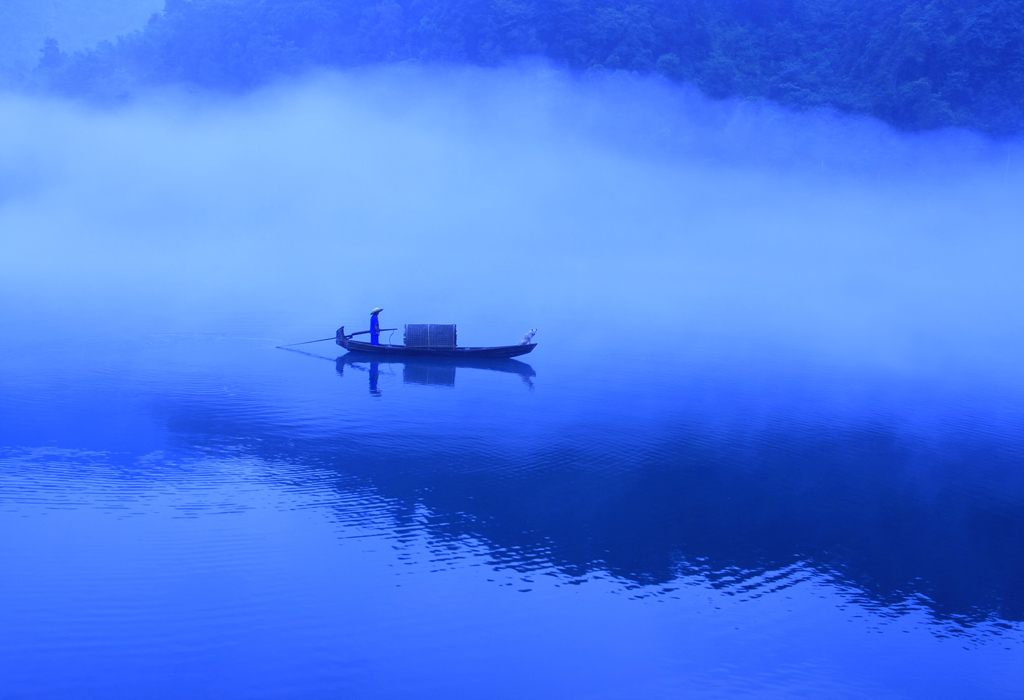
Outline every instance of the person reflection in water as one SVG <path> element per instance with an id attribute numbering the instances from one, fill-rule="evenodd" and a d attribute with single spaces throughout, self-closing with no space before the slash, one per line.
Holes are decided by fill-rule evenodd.
<path id="1" fill-rule="evenodd" d="M 369 388 L 371 395 L 380 397 L 381 393 L 378 388 L 379 366 L 377 362 L 371 362 L 369 372 Z"/>
<path id="2" fill-rule="evenodd" d="M 370 327 L 370 340 L 372 345 L 376 346 L 380 346 L 379 336 L 380 338 L 379 317 L 379 313 L 384 309 L 378 307 L 371 312 Z"/>

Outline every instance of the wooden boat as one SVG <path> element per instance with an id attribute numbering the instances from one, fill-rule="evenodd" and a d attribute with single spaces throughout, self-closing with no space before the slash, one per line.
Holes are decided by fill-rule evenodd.
<path id="1" fill-rule="evenodd" d="M 342 326 L 336 333 L 336 343 L 350 352 L 377 357 L 424 357 L 478 359 L 510 358 L 528 354 L 536 347 L 536 343 L 508 346 L 476 347 L 414 347 L 388 344 L 374 345 L 370 343 L 353 340 L 353 335 L 346 335 Z"/>

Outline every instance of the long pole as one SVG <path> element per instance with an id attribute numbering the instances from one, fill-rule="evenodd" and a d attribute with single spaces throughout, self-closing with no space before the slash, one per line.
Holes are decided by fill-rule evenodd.
<path id="1" fill-rule="evenodd" d="M 280 348 L 289 347 L 297 345 L 308 344 L 310 343 L 321 342 L 329 340 L 334 340 L 336 336 L 331 336 L 333 337 L 321 339 L 301 342 L 297 343 L 288 344 L 276 347 Z"/>
<path id="2" fill-rule="evenodd" d="M 321 339 L 306 341 L 278 346 L 278 348 L 284 348 L 298 345 L 335 340 L 337 336 L 332 336 L 332 337 Z M 350 338 L 359 335 L 371 333 L 371 330 L 367 330 L 345 335 L 344 338 Z M 397 328 L 393 328 L 391 329 L 380 329 L 380 332 L 397 330 Z"/>
<path id="3" fill-rule="evenodd" d="M 344 335 L 345 339 L 359 335 L 371 333 L 370 329 L 365 331 L 362 331 Z M 379 329 L 380 333 L 387 331 L 394 331 L 398 328 L 393 328 L 389 329 L 385 328 L 383 329 Z"/>

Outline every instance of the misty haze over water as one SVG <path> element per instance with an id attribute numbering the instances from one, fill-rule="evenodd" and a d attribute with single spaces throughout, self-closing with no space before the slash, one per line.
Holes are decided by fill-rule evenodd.
<path id="1" fill-rule="evenodd" d="M 311 75 L 239 97 L 165 91 L 114 108 L 11 94 L 0 96 L 0 489 L 0 553 L 12 573 L 0 579 L 0 650 L 11 660 L 0 679 L 18 697 L 151 694 L 239 696 L 533 696 L 642 697 L 763 695 L 1014 697 L 1022 685 L 1024 486 L 1021 435 L 1024 333 L 1021 280 L 1024 148 L 957 130 L 902 135 L 874 121 L 704 98 L 691 89 L 623 75 L 573 77 L 542 63 L 499 69 L 397 67 Z M 387 328 L 409 323 L 458 323 L 460 345 L 506 345 L 537 327 L 537 351 L 499 369 L 355 362 L 330 342 L 287 353 L 274 346 L 363 328 L 376 305 Z"/>

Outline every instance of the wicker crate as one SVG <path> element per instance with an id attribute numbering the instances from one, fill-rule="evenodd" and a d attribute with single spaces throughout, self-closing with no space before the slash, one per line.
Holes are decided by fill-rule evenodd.
<path id="1" fill-rule="evenodd" d="M 455 348 L 457 344 L 456 324 L 406 324 L 404 342 L 407 347 L 432 348 Z"/>

